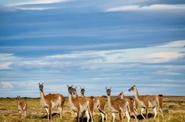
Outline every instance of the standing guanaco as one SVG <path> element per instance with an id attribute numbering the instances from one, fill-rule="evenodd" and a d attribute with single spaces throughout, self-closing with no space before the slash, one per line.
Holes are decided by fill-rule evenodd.
<path id="1" fill-rule="evenodd" d="M 160 110 L 160 111 L 162 114 L 163 115 L 162 107 L 163 101 L 162 97 L 161 95 L 151 96 L 139 96 L 139 93 L 135 85 L 133 85 L 129 90 L 134 96 L 139 108 L 141 109 L 141 114 L 144 119 L 145 119 L 144 115 L 143 114 L 144 110 L 146 110 L 146 119 L 148 116 L 148 109 L 151 108 L 153 109 L 154 113 L 154 118 L 156 118 L 158 110 Z"/>
<path id="2" fill-rule="evenodd" d="M 48 120 L 52 119 L 52 110 L 53 108 L 57 108 L 59 110 L 60 114 L 60 118 L 62 118 L 63 110 L 63 108 L 65 100 L 64 96 L 61 94 L 51 94 L 45 95 L 43 89 L 44 86 L 43 83 L 39 83 L 40 95 L 40 101 L 43 108 L 45 108 L 46 111 L 48 116 Z"/>
<path id="3" fill-rule="evenodd" d="M 27 115 L 27 103 L 22 100 L 20 100 L 20 96 L 17 96 L 17 107 L 18 111 L 21 115 L 21 117 L 26 117 Z"/>

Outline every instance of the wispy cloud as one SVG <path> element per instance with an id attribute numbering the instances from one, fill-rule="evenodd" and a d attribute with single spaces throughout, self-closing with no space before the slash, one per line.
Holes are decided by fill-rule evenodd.
<path id="1" fill-rule="evenodd" d="M 170 48 L 185 48 L 185 40 L 180 40 L 178 41 L 173 41 L 159 46 L 159 47 Z"/>
<path id="2" fill-rule="evenodd" d="M 109 12 L 123 12 L 134 11 L 138 12 L 139 11 L 152 12 L 150 11 L 157 12 L 185 12 L 185 4 L 154 4 L 152 5 L 143 5 L 145 6 L 137 5 L 128 5 L 115 7 L 111 8 L 108 8 L 104 11 Z"/>
<path id="3" fill-rule="evenodd" d="M 185 55 L 185 54 L 178 52 L 159 52 L 155 53 L 152 53 L 145 56 L 145 59 L 148 59 L 149 62 L 155 63 L 159 63 L 166 62 L 180 58 L 183 58 Z"/>
<path id="4" fill-rule="evenodd" d="M 0 64 L 0 70 L 3 70 L 10 69 L 10 67 L 12 63 L 10 62 L 2 62 L 4 63 Z"/>
<path id="5" fill-rule="evenodd" d="M 14 9 L 19 10 L 26 10 L 31 11 L 35 10 L 39 11 L 52 9 L 56 9 L 56 7 L 17 7 Z"/>
<path id="6" fill-rule="evenodd" d="M 184 87 L 184 85 L 175 83 L 157 83 L 159 84 L 156 83 L 152 84 L 139 84 L 146 87 L 169 87 L 167 88 L 172 87 L 174 88 L 175 87 Z"/>
<path id="7" fill-rule="evenodd" d="M 15 56 L 13 56 L 13 54 L 4 53 L 0 53 L 0 70 L 3 70 L 10 69 L 12 64 L 13 64 L 15 60 Z"/>
<path id="8" fill-rule="evenodd" d="M 13 88 L 13 84 L 9 82 L 0 82 L 0 88 L 4 89 L 8 89 Z"/>
<path id="9" fill-rule="evenodd" d="M 13 3 L 2 5 L 4 6 L 0 6 L 0 11 L 15 11 L 19 10 L 24 11 L 40 11 L 54 9 L 58 9 L 58 7 L 54 6 L 50 7 L 52 6 L 47 6 L 48 4 L 52 4 L 63 3 L 71 1 L 72 0 L 28 0 L 26 1 L 14 1 Z"/>
<path id="10" fill-rule="evenodd" d="M 16 2 L 12 4 L 8 4 L 7 6 L 19 6 L 28 5 L 41 4 L 53 4 L 54 3 L 67 2 L 71 0 L 27 0 L 29 1 L 24 2 L 26 1 L 22 2 L 23 1 L 19 2 Z"/>
<path id="11" fill-rule="evenodd" d="M 30 58 L 18 57 L 11 54 L 0 54 L 0 57 L 6 56 L 6 58 L 2 60 L 1 58 L 0 62 L 1 60 L 1 69 L 10 68 L 10 66 L 14 67 L 27 68 L 52 68 L 56 69 L 71 68 L 89 69 L 108 68 L 118 68 L 118 67 L 130 64 L 140 64 L 145 63 L 149 64 L 158 63 L 163 63 L 172 61 L 180 59 L 182 59 L 185 55 L 183 51 L 183 48 L 173 49 L 170 48 L 172 45 L 170 41 L 170 47 L 162 47 L 163 45 L 156 46 L 150 47 L 140 48 L 126 49 L 108 50 L 104 50 L 78 51 L 74 51 L 63 54 L 58 54 L 46 56 L 44 56 L 36 58 Z M 174 45 L 176 45 L 176 42 L 173 42 Z"/>

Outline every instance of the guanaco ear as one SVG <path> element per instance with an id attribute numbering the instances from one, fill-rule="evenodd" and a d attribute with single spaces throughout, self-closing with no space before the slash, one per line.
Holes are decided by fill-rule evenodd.
<path id="1" fill-rule="evenodd" d="M 133 86 L 134 87 L 136 87 L 135 83 Z"/>
<path id="2" fill-rule="evenodd" d="M 42 82 L 37 83 L 40 85 L 41 85 L 45 84 Z"/>
<path id="3" fill-rule="evenodd" d="M 107 86 L 105 88 L 107 91 Z"/>

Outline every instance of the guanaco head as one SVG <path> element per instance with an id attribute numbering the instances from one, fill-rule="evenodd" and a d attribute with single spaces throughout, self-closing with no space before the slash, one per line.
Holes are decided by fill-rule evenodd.
<path id="1" fill-rule="evenodd" d="M 76 91 L 77 87 L 74 88 L 73 86 L 72 91 L 72 95 L 75 99 L 78 95 L 77 94 L 77 89 Z"/>
<path id="2" fill-rule="evenodd" d="M 20 99 L 20 96 L 17 96 L 17 99 Z"/>
<path id="3" fill-rule="evenodd" d="M 73 87 L 74 86 L 71 86 L 67 85 L 68 91 L 69 94 L 72 95 Z"/>
<path id="4" fill-rule="evenodd" d="M 81 88 L 81 90 L 80 91 L 82 96 L 86 95 L 85 94 L 85 88 Z"/>
<path id="5" fill-rule="evenodd" d="M 75 88 L 72 86 L 67 86 L 68 88 L 68 93 L 74 97 L 78 96 L 77 95 L 76 88 Z"/>
<path id="6" fill-rule="evenodd" d="M 16 101 L 17 99 L 17 103 L 20 99 L 20 96 L 17 96 Z"/>
<path id="7" fill-rule="evenodd" d="M 134 85 L 129 89 L 127 90 L 130 92 L 131 92 L 135 93 L 136 91 L 137 90 L 135 85 Z"/>
<path id="8" fill-rule="evenodd" d="M 123 91 L 119 93 L 118 97 L 122 99 L 123 99 L 124 96 Z"/>
<path id="9" fill-rule="evenodd" d="M 39 88 L 42 93 L 43 91 L 43 86 L 44 88 L 43 83 L 39 83 Z"/>
<path id="10" fill-rule="evenodd" d="M 111 90 L 112 92 L 111 88 L 107 88 L 106 86 L 106 92 L 109 97 L 111 94 Z"/>

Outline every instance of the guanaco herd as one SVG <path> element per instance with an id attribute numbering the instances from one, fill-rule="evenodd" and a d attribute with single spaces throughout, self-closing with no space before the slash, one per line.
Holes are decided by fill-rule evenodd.
<path id="1" fill-rule="evenodd" d="M 131 120 L 131 116 L 135 117 L 135 121 L 138 121 L 137 116 L 139 113 L 144 119 L 148 118 L 148 111 L 151 107 L 154 113 L 154 117 L 155 119 L 159 111 L 160 111 L 162 116 L 163 116 L 162 106 L 163 100 L 162 95 L 152 96 L 140 96 L 138 91 L 135 85 L 132 86 L 132 87 L 127 90 L 132 93 L 134 97 L 133 98 L 124 96 L 123 92 L 122 92 L 115 98 L 113 98 L 111 93 L 112 89 L 106 87 L 106 92 L 107 96 L 95 96 L 97 97 L 89 96 L 85 96 L 85 88 L 81 88 L 80 92 L 82 96 L 78 96 L 77 92 L 77 88 L 72 86 L 67 86 L 68 92 L 69 94 L 68 99 L 69 103 L 69 107 L 71 111 L 75 116 L 77 118 L 77 122 L 79 122 L 84 119 L 82 118 L 86 117 L 87 122 L 91 121 L 92 122 L 93 122 L 93 118 L 94 112 L 97 108 L 101 116 L 101 120 L 102 122 L 107 120 L 107 113 L 105 112 L 105 108 L 106 102 L 111 113 L 112 118 L 112 122 L 116 122 L 115 121 L 116 114 L 118 114 L 121 121 L 123 121 L 123 116 L 126 117 L 128 122 L 132 121 Z M 40 102 L 43 108 L 46 110 L 47 114 L 48 120 L 52 120 L 52 110 L 53 108 L 57 108 L 60 114 L 60 118 L 62 119 L 63 111 L 65 100 L 64 96 L 61 94 L 51 94 L 45 95 L 44 92 L 43 87 L 44 87 L 43 83 L 39 83 L 40 97 Z M 20 100 L 20 96 L 18 96 L 17 99 L 17 104 L 18 110 L 20 113 L 22 117 L 26 117 L 27 111 L 27 103 L 22 100 Z M 143 115 L 144 111 L 146 116 Z"/>

